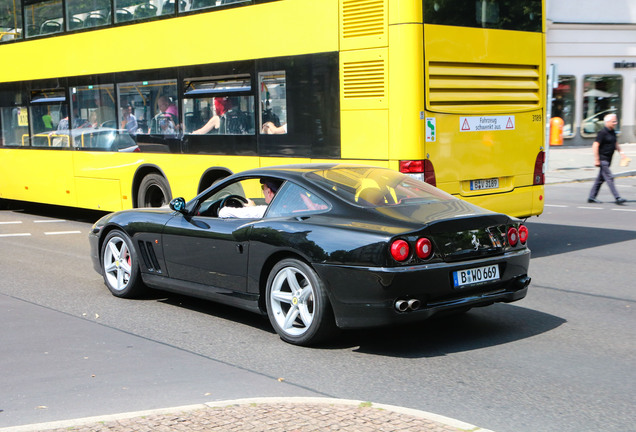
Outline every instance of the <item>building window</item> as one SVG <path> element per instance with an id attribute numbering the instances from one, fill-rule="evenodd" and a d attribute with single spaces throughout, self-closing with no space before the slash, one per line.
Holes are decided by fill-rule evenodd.
<path id="1" fill-rule="evenodd" d="M 620 113 L 622 88 L 623 78 L 619 75 L 585 75 L 583 85 L 583 118 L 581 126 L 581 135 L 584 137 L 594 137 L 604 126 L 603 118 L 608 114 L 616 114 L 618 118 L 618 123 L 615 131 L 620 132 L 621 112 Z"/>
<path id="2" fill-rule="evenodd" d="M 575 90 L 576 78 L 571 75 L 559 75 L 558 80 L 558 86 L 553 90 L 552 107 L 552 117 L 559 117 L 564 121 L 563 130 L 563 137 L 574 137 L 574 118 L 575 96 Z"/>

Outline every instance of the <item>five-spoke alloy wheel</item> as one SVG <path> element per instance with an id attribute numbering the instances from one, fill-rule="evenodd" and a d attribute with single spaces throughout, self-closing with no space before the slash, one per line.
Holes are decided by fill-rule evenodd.
<path id="1" fill-rule="evenodd" d="M 140 279 L 137 257 L 129 237 L 124 233 L 118 230 L 114 230 L 107 235 L 104 241 L 102 249 L 102 270 L 105 283 L 113 295 L 118 297 L 129 298 L 134 297 L 140 294 L 142 290 L 142 285 Z"/>
<path id="2" fill-rule="evenodd" d="M 284 259 L 275 265 L 268 278 L 266 299 L 268 316 L 275 330 L 283 340 L 298 345 L 307 345 L 314 344 L 331 335 L 336 328 L 332 310 L 327 297 L 324 286 L 315 271 L 304 262 L 294 259 Z"/>

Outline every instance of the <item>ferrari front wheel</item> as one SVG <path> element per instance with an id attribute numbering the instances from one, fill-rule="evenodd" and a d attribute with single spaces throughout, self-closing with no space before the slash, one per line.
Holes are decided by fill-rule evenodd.
<path id="1" fill-rule="evenodd" d="M 144 288 L 140 276 L 139 266 L 136 253 L 132 245 L 131 239 L 124 232 L 117 230 L 113 230 L 107 235 L 104 241 L 101 253 L 101 263 L 102 271 L 105 283 L 113 295 L 124 298 L 130 298 L 138 296 L 142 293 Z"/>
<path id="2" fill-rule="evenodd" d="M 316 273 L 308 264 L 296 259 L 284 259 L 275 265 L 268 277 L 266 299 L 268 316 L 272 325 L 281 338 L 285 341 L 293 344 L 306 346 L 314 344 L 328 338 L 336 329 L 334 316 L 325 291 L 324 285 Z"/>

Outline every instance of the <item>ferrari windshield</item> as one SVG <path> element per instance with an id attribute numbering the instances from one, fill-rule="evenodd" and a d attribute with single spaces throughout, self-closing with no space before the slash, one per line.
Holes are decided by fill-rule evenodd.
<path id="1" fill-rule="evenodd" d="M 390 206 L 428 202 L 436 202 L 457 199 L 452 196 L 430 185 L 403 174 L 389 169 L 373 167 L 350 167 L 344 166 L 323 170 L 315 171 L 305 174 L 308 179 L 343 199 L 349 202 L 366 207 Z"/>

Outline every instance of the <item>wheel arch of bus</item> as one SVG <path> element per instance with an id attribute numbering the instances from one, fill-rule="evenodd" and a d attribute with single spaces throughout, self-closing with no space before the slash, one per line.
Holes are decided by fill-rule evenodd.
<path id="1" fill-rule="evenodd" d="M 225 167 L 216 166 L 207 168 L 201 177 L 197 191 L 197 195 L 203 191 L 211 186 L 220 180 L 233 174 L 231 170 Z"/>
<path id="2" fill-rule="evenodd" d="M 143 164 L 138 167 L 134 175 L 132 185 L 132 197 L 133 207 L 158 207 L 167 204 L 172 198 L 172 188 L 168 179 L 164 171 L 156 165 L 152 164 Z M 232 171 L 224 167 L 215 166 L 206 169 L 199 180 L 198 187 L 196 193 L 198 194 L 220 180 L 232 174 Z"/>

